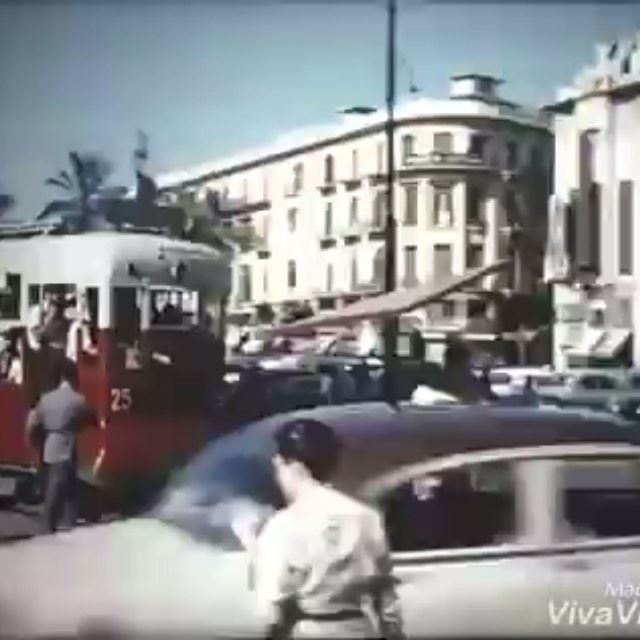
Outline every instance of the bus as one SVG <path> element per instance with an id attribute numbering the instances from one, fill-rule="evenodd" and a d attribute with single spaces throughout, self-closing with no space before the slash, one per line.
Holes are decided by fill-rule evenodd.
<path id="1" fill-rule="evenodd" d="M 97 414 L 97 426 L 81 431 L 78 441 L 78 476 L 82 486 L 96 488 L 101 496 L 132 496 L 143 487 L 152 487 L 212 436 L 207 414 L 212 367 L 224 367 L 224 350 L 219 363 L 212 360 L 211 334 L 205 330 L 203 319 L 217 320 L 218 338 L 222 339 L 224 307 L 231 285 L 230 251 L 147 231 L 102 231 L 68 234 L 46 224 L 0 226 L 0 335 L 11 336 L 21 375 L 0 379 L 0 469 L 5 480 L 37 465 L 37 456 L 25 438 L 25 420 L 29 410 L 47 387 L 43 374 L 48 347 L 34 339 L 33 319 L 53 293 L 67 306 L 66 315 L 84 320 L 84 331 L 73 331 L 68 339 L 74 348 L 79 388 Z"/>

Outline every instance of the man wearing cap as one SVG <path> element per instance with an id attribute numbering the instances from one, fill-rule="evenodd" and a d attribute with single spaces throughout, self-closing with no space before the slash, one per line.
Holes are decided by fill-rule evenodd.
<path id="1" fill-rule="evenodd" d="M 276 453 L 273 459 L 275 478 L 288 505 L 268 520 L 256 538 L 247 524 L 235 523 L 234 530 L 252 555 L 258 608 L 270 626 L 270 638 L 324 637 L 357 638 L 382 637 L 395 640 L 404 638 L 398 600 L 395 591 L 384 526 L 380 513 L 325 484 L 338 463 L 340 444 L 333 430 L 322 423 L 311 420 L 295 420 L 282 426 L 276 435 Z"/>

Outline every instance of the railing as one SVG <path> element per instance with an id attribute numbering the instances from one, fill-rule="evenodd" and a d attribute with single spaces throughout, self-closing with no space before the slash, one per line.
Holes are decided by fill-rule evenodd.
<path id="1" fill-rule="evenodd" d="M 455 167 L 471 169 L 488 169 L 492 166 L 479 155 L 468 153 L 458 153 L 448 152 L 432 151 L 424 155 L 413 155 L 407 156 L 403 164 L 403 168 L 444 168 Z"/>

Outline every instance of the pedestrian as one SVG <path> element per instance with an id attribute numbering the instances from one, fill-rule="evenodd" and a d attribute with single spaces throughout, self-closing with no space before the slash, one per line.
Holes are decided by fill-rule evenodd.
<path id="1" fill-rule="evenodd" d="M 30 441 L 38 443 L 39 438 L 43 440 L 43 461 L 46 466 L 45 475 L 44 501 L 41 519 L 41 528 L 43 532 L 55 532 L 61 522 L 67 528 L 74 527 L 77 507 L 76 484 L 76 435 L 85 426 L 94 419 L 93 413 L 82 394 L 76 390 L 76 369 L 70 361 L 63 360 L 58 363 L 56 374 L 58 382 L 57 388 L 43 395 L 37 405 L 29 414 L 27 422 L 27 431 Z"/>
<path id="2" fill-rule="evenodd" d="M 338 463 L 340 448 L 339 440 L 331 428 L 314 420 L 294 420 L 283 425 L 275 435 L 276 452 L 273 459 L 275 477 L 287 505 L 272 516 L 257 535 L 251 523 L 235 523 L 234 530 L 252 556 L 254 584 L 259 609 L 270 625 L 270 638 L 324 637 L 359 638 L 367 637 L 404 638 L 398 599 L 394 587 L 384 525 L 380 514 L 326 484 Z"/>

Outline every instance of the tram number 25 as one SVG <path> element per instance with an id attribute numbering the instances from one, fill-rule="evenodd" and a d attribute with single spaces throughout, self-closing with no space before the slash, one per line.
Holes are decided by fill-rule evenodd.
<path id="1" fill-rule="evenodd" d="M 133 398 L 131 388 L 111 388 L 111 408 L 112 412 L 120 412 L 129 410 L 133 403 Z"/>

